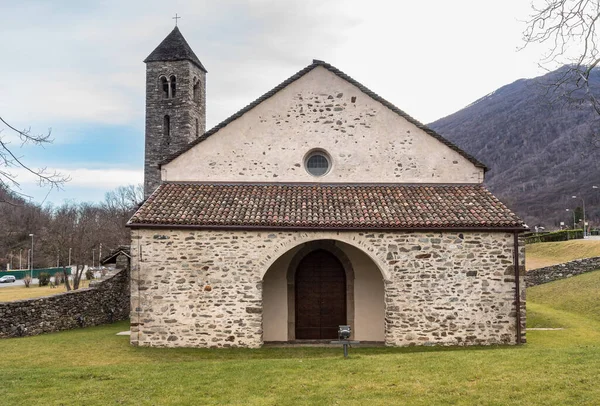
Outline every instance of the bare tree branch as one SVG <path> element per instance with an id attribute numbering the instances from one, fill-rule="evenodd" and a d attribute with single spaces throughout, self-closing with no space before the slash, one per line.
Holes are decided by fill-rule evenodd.
<path id="1" fill-rule="evenodd" d="M 538 65 L 549 71 L 555 69 L 557 64 L 567 66 L 560 80 L 547 85 L 556 92 L 558 97 L 570 102 L 580 103 L 587 102 L 600 116 L 600 101 L 598 97 L 598 91 L 594 92 L 590 84 L 590 75 L 600 62 L 600 54 L 598 46 L 597 30 L 600 19 L 600 0 L 532 0 L 532 13 L 526 22 L 526 27 L 523 33 L 523 49 L 532 44 L 545 44 L 549 48 Z M 575 86 L 566 86 L 569 82 Z"/>
<path id="2" fill-rule="evenodd" d="M 19 130 L 8 123 L 0 116 L 0 121 L 4 124 L 10 129 L 17 133 L 19 135 L 23 142 L 32 142 L 37 144 L 48 143 L 52 143 L 53 141 L 51 137 L 51 129 L 49 129 L 47 134 L 31 135 L 31 129 Z"/>
<path id="3" fill-rule="evenodd" d="M 4 203 L 14 207 L 20 206 L 19 204 L 15 203 L 12 201 L 0 198 L 0 203 Z"/>
<path id="4" fill-rule="evenodd" d="M 21 188 L 15 173 L 10 171 L 11 168 L 16 169 L 21 168 L 35 176 L 40 187 L 48 187 L 51 189 L 61 189 L 64 184 L 70 180 L 69 175 L 64 175 L 56 171 L 50 171 L 45 167 L 36 169 L 25 163 L 22 156 L 18 156 L 10 146 L 10 142 L 5 141 L 0 134 L 0 186 L 10 191 L 14 191 Z M 8 129 L 16 133 L 21 141 L 21 147 L 27 144 L 42 146 L 53 142 L 50 128 L 46 134 L 32 134 L 30 129 L 19 130 L 10 124 L 0 116 L 0 122 L 5 125 Z"/>

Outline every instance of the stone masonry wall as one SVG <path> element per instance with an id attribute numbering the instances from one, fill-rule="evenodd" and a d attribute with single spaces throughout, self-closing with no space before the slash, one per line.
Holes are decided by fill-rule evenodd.
<path id="1" fill-rule="evenodd" d="M 181 61 L 159 62 L 147 62 L 146 77 L 146 92 L 145 167 L 144 179 L 145 197 L 152 193 L 161 182 L 159 163 L 178 151 L 205 132 L 206 108 L 205 73 L 192 63 L 186 60 Z M 160 76 L 170 77 L 176 75 L 176 95 L 172 98 L 164 98 L 160 82 Z M 163 127 L 165 115 L 169 115 L 171 127 L 169 138 L 165 136 Z M 195 79 L 200 83 L 198 96 L 194 99 L 193 88 Z"/>
<path id="2" fill-rule="evenodd" d="M 386 286 L 386 343 L 395 345 L 434 344 L 516 344 L 515 281 L 513 260 L 514 240 L 512 234 L 478 233 L 430 233 L 432 234 L 384 235 L 383 241 L 387 242 L 387 256 L 391 277 Z M 525 342 L 525 287 L 521 279 L 521 342 Z M 519 272 L 524 273 L 523 260 Z"/>
<path id="3" fill-rule="evenodd" d="M 514 236 L 508 233 L 472 232 L 320 232 L 157 229 L 133 229 L 132 233 L 131 342 L 135 345 L 167 347 L 258 347 L 262 345 L 262 278 L 274 261 L 290 249 L 306 242 L 323 239 L 342 241 L 359 249 L 369 256 L 381 271 L 385 283 L 386 344 L 394 346 L 423 345 L 515 344 L 516 338 L 515 283 L 513 262 Z M 521 276 L 522 338 L 525 331 L 525 287 Z M 522 275 L 525 258 L 521 256 L 519 267 Z"/>
<path id="4" fill-rule="evenodd" d="M 110 323 L 128 318 L 130 309 L 129 284 L 129 270 L 123 270 L 92 288 L 82 289 L 45 297 L 0 303 L 0 337 L 11 337 L 28 336 L 83 327 Z"/>
<path id="5" fill-rule="evenodd" d="M 596 270 L 600 270 L 600 257 L 591 257 L 593 258 L 588 258 L 576 260 L 556 265 L 531 270 L 526 273 L 525 279 L 527 287 L 539 285 L 561 279 L 567 278 Z"/>

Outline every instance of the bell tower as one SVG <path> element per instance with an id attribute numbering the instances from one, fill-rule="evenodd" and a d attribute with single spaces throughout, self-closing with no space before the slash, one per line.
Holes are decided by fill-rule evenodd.
<path id="1" fill-rule="evenodd" d="M 145 199 L 161 184 L 160 164 L 205 132 L 206 112 L 206 70 L 176 26 L 172 31 L 144 61 L 146 65 L 146 111 L 145 134 L 144 191 Z"/>

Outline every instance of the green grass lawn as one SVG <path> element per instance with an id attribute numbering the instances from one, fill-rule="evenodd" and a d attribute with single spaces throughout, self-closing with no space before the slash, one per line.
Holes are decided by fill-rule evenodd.
<path id="1" fill-rule="evenodd" d="M 597 312 L 599 271 L 530 289 L 528 295 L 529 321 L 541 327 L 562 326 L 564 331 L 528 331 L 528 344 L 523 346 L 448 348 L 430 347 L 350 349 L 350 359 L 343 359 L 341 349 L 321 348 L 287 348 L 207 350 L 203 349 L 163 349 L 130 347 L 127 336 L 115 336 L 116 332 L 129 328 L 124 322 L 111 325 L 46 335 L 0 341 L 0 404 L 5 405 L 293 405 L 571 405 L 597 405 L 600 401 L 600 320 Z"/>
<path id="2" fill-rule="evenodd" d="M 529 270 L 571 261 L 576 259 L 600 256 L 600 240 L 587 240 L 579 239 L 559 242 L 552 242 L 529 244 L 526 245 L 526 269 Z"/>
<path id="3" fill-rule="evenodd" d="M 66 292 L 66 288 L 64 284 L 58 286 L 54 288 L 47 286 L 40 287 L 38 284 L 31 284 L 29 288 L 22 285 L 3 286 L 0 290 L 0 302 L 5 302 L 26 299 L 48 296 Z M 80 284 L 80 288 L 85 288 L 89 286 L 89 281 L 83 279 Z"/>

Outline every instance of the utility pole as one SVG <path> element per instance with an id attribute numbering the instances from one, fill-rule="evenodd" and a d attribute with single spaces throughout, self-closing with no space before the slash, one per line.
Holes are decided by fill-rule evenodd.
<path id="1" fill-rule="evenodd" d="M 576 228 L 576 224 L 575 213 L 574 209 L 572 212 L 570 209 L 566 209 L 566 211 L 570 211 L 573 215 L 573 230 L 577 229 Z"/>
<path id="2" fill-rule="evenodd" d="M 33 280 L 33 256 L 34 238 L 34 234 L 32 233 L 28 235 L 31 237 L 31 257 L 30 270 L 31 274 L 30 275 Z"/>
<path id="3" fill-rule="evenodd" d="M 582 201 L 583 219 L 583 237 L 585 240 L 586 236 L 586 227 L 585 208 L 585 202 L 583 198 L 583 197 L 572 196 L 573 199 L 578 199 L 578 198 Z"/>

